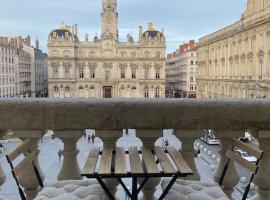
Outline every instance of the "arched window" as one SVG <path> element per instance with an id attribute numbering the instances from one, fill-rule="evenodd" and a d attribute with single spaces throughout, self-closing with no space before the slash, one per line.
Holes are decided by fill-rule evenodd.
<path id="1" fill-rule="evenodd" d="M 54 98 L 59 98 L 59 87 L 58 86 L 54 86 L 53 90 L 54 94 L 53 93 Z"/>
<path id="2" fill-rule="evenodd" d="M 84 97 L 84 90 L 83 86 L 79 86 L 79 90 L 78 91 L 79 95 L 77 96 L 81 97 Z"/>
<path id="3" fill-rule="evenodd" d="M 136 98 L 137 97 L 136 93 L 137 93 L 136 89 L 137 90 L 136 86 L 134 86 L 132 87 L 131 96 L 132 98 Z"/>
<path id="4" fill-rule="evenodd" d="M 158 50 L 156 53 L 156 58 L 160 58 L 161 56 L 161 54 Z"/>
<path id="5" fill-rule="evenodd" d="M 125 86 L 123 84 L 120 89 L 120 98 L 125 98 L 126 97 L 125 92 Z"/>
<path id="6" fill-rule="evenodd" d="M 70 98 L 71 96 L 70 92 L 70 88 L 71 87 L 67 86 L 65 88 L 65 98 Z"/>
<path id="7" fill-rule="evenodd" d="M 149 90 L 148 86 L 145 86 L 144 91 L 144 98 L 149 98 Z"/>
<path id="8" fill-rule="evenodd" d="M 155 89 L 155 98 L 160 98 L 160 89 L 158 85 Z"/>
<path id="9" fill-rule="evenodd" d="M 91 98 L 95 98 L 96 96 L 95 92 L 95 88 L 94 85 L 91 85 L 90 88 L 90 96 Z"/>

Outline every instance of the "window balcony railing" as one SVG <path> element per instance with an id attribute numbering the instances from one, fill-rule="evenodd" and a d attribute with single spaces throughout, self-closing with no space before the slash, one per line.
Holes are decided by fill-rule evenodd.
<path id="1" fill-rule="evenodd" d="M 154 146 L 157 139 L 163 136 L 163 129 L 173 129 L 176 137 L 182 142 L 181 151 L 184 158 L 194 171 L 194 175 L 189 178 L 199 180 L 200 178 L 194 159 L 194 141 L 202 135 L 204 129 L 210 129 L 214 130 L 221 143 L 220 156 L 219 163 L 214 174 L 214 180 L 218 180 L 221 175 L 222 170 L 226 162 L 225 152 L 232 147 L 230 141 L 231 137 L 237 138 L 244 135 L 245 130 L 249 129 L 258 140 L 260 147 L 265 153 L 254 182 L 257 187 L 255 199 L 265 200 L 269 200 L 270 188 L 270 145 L 270 100 L 184 100 L 163 99 L 155 100 L 123 100 L 113 99 L 109 100 L 101 99 L 97 100 L 77 99 L 13 99 L 11 100 L 0 100 L 0 121 L 1 137 L 8 130 L 13 130 L 17 137 L 23 139 L 30 138 L 37 149 L 37 143 L 47 130 L 53 130 L 56 137 L 60 138 L 64 144 L 64 161 L 58 176 L 58 180 L 81 179 L 80 170 L 77 159 L 78 151 L 76 145 L 77 141 L 82 135 L 85 129 L 95 129 L 96 136 L 102 139 L 104 146 L 116 146 L 116 142 L 123 133 L 123 129 L 136 129 L 136 136 L 141 139 L 143 145 L 149 147 Z M 231 196 L 233 189 L 239 182 L 239 177 L 233 164 L 230 168 L 224 181 L 224 190 L 228 196 Z M 24 188 L 27 195 L 31 197 L 38 186 L 38 183 L 35 189 L 29 176 L 24 182 Z M 153 181 L 149 180 L 147 188 L 154 189 L 160 182 L 153 179 Z M 0 165 L 0 183 L 3 184 L 5 180 L 5 173 Z M 143 195 L 148 195 L 147 191 Z"/>

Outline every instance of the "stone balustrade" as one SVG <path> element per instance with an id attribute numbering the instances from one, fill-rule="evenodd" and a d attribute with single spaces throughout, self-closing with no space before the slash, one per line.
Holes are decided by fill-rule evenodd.
<path id="1" fill-rule="evenodd" d="M 252 130 L 252 134 L 258 139 L 260 148 L 265 151 L 264 157 L 260 167 L 261 169 L 256 177 L 254 182 L 257 187 L 257 194 L 253 199 L 262 200 L 268 200 L 270 192 L 270 180 L 268 177 L 270 174 L 270 100 L 200 100 L 170 99 L 148 100 L 98 99 L 94 100 L 80 99 L 13 99 L 11 100 L 0 100 L 0 136 L 3 136 L 6 130 L 13 130 L 18 137 L 24 140 L 30 138 L 31 142 L 31 148 L 37 149 L 37 141 L 44 135 L 47 130 L 53 130 L 56 137 L 60 138 L 64 144 L 64 148 L 63 152 L 64 160 L 58 175 L 58 180 L 76 179 L 80 179 L 80 169 L 77 159 L 78 150 L 76 144 L 77 140 L 81 137 L 85 129 L 95 129 L 96 136 L 102 139 L 104 146 L 116 146 L 117 139 L 122 136 L 124 128 L 136 129 L 136 136 L 141 139 L 143 145 L 150 147 L 155 145 L 155 141 L 163 135 L 163 129 L 173 129 L 175 135 L 182 143 L 181 153 L 186 160 L 193 169 L 194 175 L 188 178 L 199 180 L 200 176 L 194 161 L 194 141 L 202 135 L 204 129 L 214 129 L 221 142 L 220 159 L 217 168 L 214 174 L 214 179 L 218 180 L 226 161 L 225 156 L 226 150 L 231 148 L 230 137 L 241 137 L 246 129 Z M 224 191 L 230 196 L 235 185 L 240 181 L 233 164 L 231 165 L 228 173 L 224 181 Z M 160 179 L 150 179 L 143 191 L 143 199 L 149 200 L 154 198 L 153 194 L 157 185 L 160 183 Z M 28 199 L 32 199 L 38 190 L 38 184 L 32 182 L 29 174 L 27 180 L 22 180 Z M 113 181 L 108 181 L 110 189 L 116 191 L 117 182 Z M 0 184 L 4 182 L 5 176 L 3 171 L 0 165 Z"/>

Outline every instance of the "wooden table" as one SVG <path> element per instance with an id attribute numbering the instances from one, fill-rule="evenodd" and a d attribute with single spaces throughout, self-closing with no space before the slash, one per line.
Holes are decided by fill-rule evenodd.
<path id="1" fill-rule="evenodd" d="M 152 149 L 142 147 L 140 150 L 136 147 L 129 148 L 126 152 L 124 148 L 104 148 L 103 150 L 95 149 L 91 150 L 85 164 L 81 175 L 90 178 L 95 178 L 111 200 L 116 200 L 102 179 L 111 178 L 117 179 L 127 194 L 132 200 L 138 200 L 138 195 L 149 178 L 153 177 L 171 177 L 172 179 L 158 200 L 163 200 L 175 182 L 179 177 L 185 177 L 193 174 L 193 172 L 181 155 L 174 147 L 167 147 L 164 149 L 157 146 Z M 122 180 L 122 178 L 132 178 L 132 191 L 130 192 Z M 138 178 L 143 178 L 143 181 L 139 187 L 137 187 L 138 183 Z M 143 168 L 142 161 L 145 163 Z"/>

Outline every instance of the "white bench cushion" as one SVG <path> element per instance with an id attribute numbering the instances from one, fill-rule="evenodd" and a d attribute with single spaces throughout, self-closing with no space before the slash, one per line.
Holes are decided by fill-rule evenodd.
<path id="1" fill-rule="evenodd" d="M 218 184 L 214 183 L 208 184 L 210 183 L 205 183 L 197 181 L 193 181 L 178 179 L 175 183 L 166 197 L 166 200 L 218 200 L 229 200 L 229 199 L 226 195 L 221 189 Z M 163 192 L 170 181 L 169 179 L 164 179 L 161 184 L 161 186 L 163 190 Z"/>
<path id="2" fill-rule="evenodd" d="M 103 191 L 97 181 L 87 180 L 80 180 L 76 181 L 60 181 L 48 184 L 40 191 L 35 199 L 36 200 L 49 200 L 47 199 L 54 200 L 102 200 L 103 198 Z"/>

